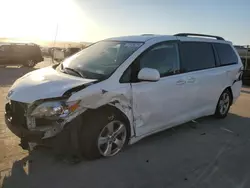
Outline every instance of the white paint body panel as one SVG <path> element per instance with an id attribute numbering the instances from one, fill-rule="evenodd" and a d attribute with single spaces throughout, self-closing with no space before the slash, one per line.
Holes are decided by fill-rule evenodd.
<path id="1" fill-rule="evenodd" d="M 219 97 L 225 88 L 230 87 L 232 90 L 234 101 L 239 97 L 241 86 L 241 81 L 234 82 L 237 76 L 238 71 L 242 65 L 239 57 L 239 64 L 174 75 L 162 78 L 156 82 L 122 83 L 119 81 L 123 73 L 139 55 L 151 46 L 160 42 L 177 40 L 184 41 L 199 41 L 229 43 L 226 41 L 219 41 L 208 39 L 168 36 L 135 36 L 131 37 L 112 38 L 107 40 L 134 41 L 146 42 L 122 64 L 117 69 L 107 80 L 91 85 L 71 95 L 68 101 L 81 100 L 81 104 L 83 108 L 95 109 L 107 104 L 114 106 L 124 113 L 130 122 L 131 129 L 130 142 L 131 144 L 146 136 L 174 126 L 191 120 L 196 118 L 213 114 L 215 110 Z M 22 102 L 31 103 L 37 100 L 62 96 L 64 92 L 72 88 L 95 81 L 72 76 L 59 72 L 50 67 L 32 72 L 17 80 L 10 89 L 14 91 L 10 99 Z M 181 84 L 180 85 L 180 81 L 185 81 Z M 115 104 L 116 100 L 119 103 Z"/>
<path id="2" fill-rule="evenodd" d="M 185 120 L 190 108 L 191 101 L 193 101 L 192 92 L 193 88 L 189 88 L 185 85 L 181 85 L 175 84 L 184 76 L 180 75 L 177 75 L 169 77 L 162 78 L 157 82 L 141 82 L 132 84 L 133 96 L 133 104 L 134 114 L 136 129 L 136 135 L 139 136 L 153 132 L 159 129 L 168 128 L 177 123 L 181 120 Z M 189 97 L 185 96 L 188 95 Z"/>
<path id="3" fill-rule="evenodd" d="M 57 71 L 51 67 L 47 67 L 42 69 L 36 70 L 29 73 L 20 78 L 14 83 L 10 89 L 10 91 L 13 90 L 13 93 L 10 98 L 12 100 L 18 101 L 26 103 L 31 103 L 37 100 L 42 99 L 59 97 L 63 95 L 66 91 L 74 87 L 95 81 L 93 80 L 83 79 L 81 78 L 62 73 L 61 73 Z"/>

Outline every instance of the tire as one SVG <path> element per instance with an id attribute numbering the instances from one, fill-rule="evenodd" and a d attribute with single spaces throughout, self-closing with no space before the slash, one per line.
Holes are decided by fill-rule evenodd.
<path id="1" fill-rule="evenodd" d="M 34 60 L 30 59 L 28 60 L 27 60 L 25 64 L 24 65 L 24 66 L 29 67 L 34 67 L 36 63 L 35 62 Z"/>
<path id="2" fill-rule="evenodd" d="M 223 119 L 224 118 L 227 116 L 229 110 L 232 103 L 232 95 L 230 91 L 228 90 L 230 89 L 225 89 L 227 90 L 224 90 L 219 99 L 217 104 L 216 109 L 214 116 L 217 118 Z"/>
<path id="3" fill-rule="evenodd" d="M 89 116 L 84 120 L 84 124 L 81 129 L 80 138 L 80 144 L 82 151 L 84 157 L 91 160 L 96 159 L 102 157 L 110 157 L 115 155 L 121 151 L 127 143 L 128 137 L 128 129 L 126 124 L 124 120 L 113 112 L 102 113 L 98 112 Z M 113 132 L 111 131 L 113 126 Z"/>

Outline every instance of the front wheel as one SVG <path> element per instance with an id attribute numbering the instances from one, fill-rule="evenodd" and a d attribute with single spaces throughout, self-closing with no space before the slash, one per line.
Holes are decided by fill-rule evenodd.
<path id="1" fill-rule="evenodd" d="M 89 159 L 95 159 L 101 157 L 110 157 L 115 155 L 121 151 L 125 145 L 127 140 L 128 134 L 127 126 L 123 120 L 119 117 L 113 114 L 107 115 L 101 114 L 97 114 L 98 118 L 88 119 L 83 126 L 81 134 L 81 141 L 82 151 L 83 155 Z"/>
<path id="2" fill-rule="evenodd" d="M 225 118 L 227 115 L 229 110 L 232 103 L 232 96 L 229 90 L 227 89 L 225 90 L 224 90 L 220 97 L 217 105 L 216 110 L 214 115 L 216 116 L 214 117 L 221 118 Z"/>

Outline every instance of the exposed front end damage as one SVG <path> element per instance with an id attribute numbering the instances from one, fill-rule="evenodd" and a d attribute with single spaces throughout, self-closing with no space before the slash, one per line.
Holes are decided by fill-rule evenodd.
<path id="1" fill-rule="evenodd" d="M 6 105 L 5 122 L 9 129 L 17 136 L 21 139 L 20 146 L 24 149 L 29 149 L 27 150 L 33 149 L 29 146 L 40 145 L 56 148 L 58 152 L 66 151 L 72 153 L 78 152 L 79 147 L 77 141 L 77 125 L 82 124 L 82 119 L 76 115 L 82 112 L 87 109 L 79 109 L 76 113 L 71 115 L 64 119 L 53 120 L 42 118 L 38 118 L 32 117 L 28 110 L 33 109 L 28 104 L 25 112 L 25 104 L 19 102 L 13 101 L 8 102 Z M 24 113 L 22 117 L 22 113 L 21 107 L 23 107 L 23 111 Z"/>
<path id="2" fill-rule="evenodd" d="M 94 110 L 106 105 L 112 106 L 123 113 L 127 118 L 131 126 L 133 123 L 131 100 L 132 99 L 130 86 L 124 90 L 119 90 L 119 92 L 100 89 L 93 89 L 89 88 L 78 91 L 73 89 L 64 93 L 68 94 L 62 97 L 38 100 L 32 103 L 24 103 L 11 100 L 6 105 L 6 110 L 5 117 L 6 123 L 11 131 L 19 137 L 21 138 L 21 146 L 25 149 L 29 149 L 28 143 L 34 143 L 47 146 L 56 147 L 61 152 L 69 151 L 74 153 L 78 152 L 80 148 L 79 143 L 79 136 L 81 126 L 84 126 L 84 120 L 83 116 L 86 111 L 90 110 Z M 71 112 L 66 115 L 55 118 L 53 117 L 38 117 L 34 116 L 35 109 L 39 107 L 39 105 L 52 101 L 59 101 L 62 100 L 68 103 L 76 104 L 77 100 L 77 107 Z M 134 132 L 133 127 L 131 131 L 132 135 Z"/>

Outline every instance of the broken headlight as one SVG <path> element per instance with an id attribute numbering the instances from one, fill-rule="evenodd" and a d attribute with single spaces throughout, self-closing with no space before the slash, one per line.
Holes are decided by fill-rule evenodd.
<path id="1" fill-rule="evenodd" d="M 39 105 L 32 111 L 31 116 L 39 118 L 44 118 L 42 117 L 49 118 L 62 118 L 66 117 L 71 113 L 78 109 L 79 107 L 79 103 L 80 101 L 67 102 L 65 101 L 48 101 L 50 102 L 45 102 Z"/>

